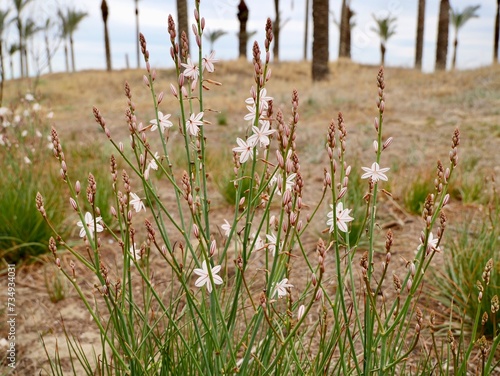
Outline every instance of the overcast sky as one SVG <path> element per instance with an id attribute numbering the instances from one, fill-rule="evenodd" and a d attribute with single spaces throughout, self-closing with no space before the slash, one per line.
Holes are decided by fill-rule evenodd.
<path id="1" fill-rule="evenodd" d="M 398 18 L 396 33 L 387 43 L 386 66 L 412 67 L 414 62 L 417 9 L 418 0 L 351 0 L 351 7 L 356 13 L 352 39 L 352 57 L 355 62 L 376 64 L 380 61 L 379 40 L 371 30 L 374 25 L 372 14 L 384 16 L 390 13 Z M 101 0 L 32 0 L 32 4 L 23 14 L 23 18 L 32 17 L 41 25 L 48 16 L 57 24 L 57 9 L 69 7 L 88 12 L 89 16 L 82 21 L 74 36 L 77 69 L 105 69 L 103 26 L 100 9 Z M 457 65 L 461 70 L 492 64 L 494 19 L 496 7 L 496 0 L 450 1 L 461 9 L 467 5 L 480 4 L 479 17 L 471 20 L 460 30 Z M 171 67 L 167 29 L 167 18 L 170 13 L 176 18 L 176 0 L 139 0 L 140 31 L 146 36 L 153 66 L 160 67 Z M 112 64 L 114 69 L 126 68 L 125 57 L 128 53 L 131 67 L 136 67 L 135 30 L 135 0 L 107 0 L 109 11 L 109 26 L 112 54 Z M 228 32 L 215 43 L 216 56 L 221 59 L 236 59 L 238 52 L 237 32 L 240 26 L 236 17 L 238 0 L 201 0 L 201 12 L 206 20 L 207 30 L 222 29 Z M 301 60 L 303 53 L 305 6 L 305 0 L 280 0 L 282 20 L 288 20 L 281 35 L 280 46 L 280 60 Z M 423 64 L 425 72 L 434 70 L 435 49 L 439 0 L 427 0 Z M 262 45 L 266 17 L 274 18 L 274 0 L 246 0 L 250 11 L 247 31 L 259 31 L 251 40 L 257 39 Z M 339 34 L 332 17 L 339 18 L 341 0 L 330 0 L 330 10 L 334 15 L 330 15 L 330 60 L 337 60 Z M 65 70 L 63 49 L 60 45 L 54 56 L 53 67 L 56 72 Z M 9 44 L 17 42 L 17 33 L 13 24 L 3 37 Z M 44 45 L 41 32 L 35 39 L 35 47 L 42 56 Z M 0 0 L 0 8 L 5 9 L 11 6 L 13 0 Z M 188 1 L 190 24 L 193 20 L 193 1 Z M 449 60 L 451 60 L 453 31 L 450 27 Z M 312 27 L 310 23 L 309 50 L 307 57 L 311 57 Z M 57 40 L 55 28 L 51 40 L 54 46 Z M 18 71 L 19 59 L 16 55 L 14 62 L 16 72 Z M 208 53 L 208 41 L 205 45 Z"/>

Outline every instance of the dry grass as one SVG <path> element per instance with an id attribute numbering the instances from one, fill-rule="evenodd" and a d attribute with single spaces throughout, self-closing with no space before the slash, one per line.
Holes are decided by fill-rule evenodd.
<path id="1" fill-rule="evenodd" d="M 391 161 L 393 176 L 398 177 L 390 184 L 396 201 L 386 203 L 388 216 L 384 219 L 388 224 L 397 223 L 400 229 L 395 234 L 398 257 L 411 258 L 418 242 L 419 219 L 401 211 L 401 196 L 407 186 L 405 179 L 423 168 L 434 170 L 436 159 L 446 160 L 451 134 L 456 127 L 460 127 L 462 140 L 461 155 L 481 156 L 474 168 L 476 174 L 487 176 L 500 173 L 500 158 L 497 152 L 500 148 L 500 66 L 470 71 L 426 74 L 406 69 L 388 68 L 385 73 L 386 88 L 385 135 L 396 138 L 384 157 Z M 284 108 L 285 116 L 289 115 L 291 90 L 296 87 L 300 96 L 299 110 L 301 117 L 297 142 L 306 181 L 319 183 L 306 185 L 305 197 L 313 201 L 320 190 L 323 167 L 326 157 L 322 150 L 329 120 L 341 110 L 347 123 L 348 137 L 348 157 L 364 165 L 370 157 L 375 112 L 376 84 L 375 79 L 377 67 L 341 62 L 331 65 L 331 74 L 328 82 L 312 83 L 309 63 L 281 63 L 272 66 L 273 77 L 268 88 L 268 94 L 274 96 L 274 105 Z M 64 146 L 77 148 L 80 143 L 105 144 L 106 138 L 93 119 L 92 106 L 97 106 L 101 111 L 115 139 L 127 142 L 128 131 L 124 116 L 126 101 L 123 91 L 124 81 L 129 81 L 139 121 L 146 123 L 154 116 L 148 91 L 142 81 L 142 71 L 125 70 L 109 73 L 98 71 L 88 71 L 75 74 L 55 74 L 41 77 L 36 90 L 42 105 L 51 107 L 55 113 L 54 124 L 58 130 Z M 20 355 L 25 359 L 20 364 L 19 375 L 38 370 L 44 358 L 36 333 L 62 333 L 58 313 L 62 311 L 67 327 L 87 342 L 91 340 L 84 330 L 88 325 L 88 318 L 71 312 L 82 312 L 83 308 L 74 295 L 56 304 L 51 303 L 44 286 L 43 267 L 35 265 L 20 271 L 18 305 L 23 308 L 24 323 L 18 330 L 23 332 L 19 340 Z M 217 126 L 217 112 L 208 112 L 205 118 L 213 124 L 206 127 L 209 147 L 231 149 L 237 134 L 241 135 L 247 125 L 243 118 L 246 112 L 244 101 L 253 82 L 251 64 L 241 61 L 219 63 L 213 78 L 222 82 L 223 87 L 214 87 L 205 97 L 205 108 L 226 113 L 228 126 Z M 165 90 L 166 96 L 159 109 L 165 113 L 174 112 L 172 118 L 177 122 L 177 108 L 170 94 L 169 84 L 175 80 L 173 71 L 158 69 L 157 90 Z M 7 101 L 19 92 L 24 93 L 35 84 L 32 80 L 7 82 L 4 97 Z M 229 210 L 221 197 L 213 208 L 223 219 Z M 451 206 L 454 213 L 459 213 L 463 208 L 457 203 Z M 451 225 L 460 219 L 454 215 Z M 466 210 L 476 210 L 474 206 L 468 206 Z"/>

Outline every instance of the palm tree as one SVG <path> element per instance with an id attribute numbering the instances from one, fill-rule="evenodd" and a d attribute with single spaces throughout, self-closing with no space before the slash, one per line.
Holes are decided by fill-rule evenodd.
<path id="1" fill-rule="evenodd" d="M 339 57 L 351 58 L 351 31 L 354 26 L 354 24 L 351 19 L 355 14 L 350 7 L 350 0 L 343 0 L 342 3 L 340 23 L 338 21 L 334 21 L 339 28 L 340 35 L 339 38 Z"/>
<path id="2" fill-rule="evenodd" d="M 248 39 L 248 34 L 246 30 L 246 27 L 249 15 L 249 10 L 244 0 L 241 0 L 238 6 L 238 11 L 237 16 L 240 23 L 240 29 L 238 34 L 239 42 L 239 57 L 243 57 L 246 58 L 247 43 Z"/>
<path id="3" fill-rule="evenodd" d="M 418 3 L 417 29 L 416 40 L 415 66 L 419 71 L 422 67 L 423 47 L 424 34 L 425 16 L 425 0 L 419 0 Z"/>
<path id="4" fill-rule="evenodd" d="M 215 29 L 217 30 L 209 31 L 211 30 L 207 30 L 204 32 L 204 36 L 209 40 L 210 44 L 210 51 L 213 51 L 214 49 L 214 43 L 221 37 L 227 34 L 227 31 L 220 29 Z"/>
<path id="5" fill-rule="evenodd" d="M 70 48 L 71 56 L 72 71 L 74 72 L 76 71 L 75 67 L 74 46 L 74 42 L 73 35 L 75 31 L 76 31 L 78 27 L 80 22 L 88 15 L 86 12 L 74 10 L 75 9 L 68 9 L 66 19 L 67 32 L 68 32 Z"/>
<path id="6" fill-rule="evenodd" d="M 456 63 L 456 58 L 458 42 L 458 33 L 459 29 L 463 27 L 466 22 L 472 18 L 480 17 L 476 12 L 480 7 L 480 5 L 476 5 L 474 6 L 467 6 L 461 13 L 457 7 L 457 9 L 451 8 L 450 21 L 454 29 L 454 46 L 452 62 L 452 69 L 455 69 Z"/>
<path id="7" fill-rule="evenodd" d="M 273 39 L 274 43 L 273 48 L 273 58 L 275 61 L 279 61 L 279 49 L 280 31 L 281 27 L 280 22 L 281 22 L 280 18 L 279 1 L 280 0 L 274 0 L 276 18 L 273 24 L 273 34 L 274 38 Z"/>
<path id="8" fill-rule="evenodd" d="M 328 60 L 329 62 L 329 0 L 313 0 L 313 40 L 312 63 L 312 77 L 313 81 L 325 80 L 329 73 Z"/>
<path id="9" fill-rule="evenodd" d="M 440 8 L 438 26 L 437 44 L 436 51 L 436 70 L 445 70 L 446 68 L 448 47 L 449 18 L 450 7 L 449 0 L 440 0 Z"/>
<path id="10" fill-rule="evenodd" d="M 304 39 L 303 59 L 303 60 L 307 60 L 307 56 L 308 38 L 309 18 L 309 14 L 310 4 L 309 0 L 306 0 L 305 5 L 305 20 Z"/>
<path id="11" fill-rule="evenodd" d="M 24 48 L 25 76 L 29 76 L 28 52 L 28 45 L 29 41 L 33 38 L 35 34 L 42 30 L 42 28 L 36 25 L 35 21 L 31 19 L 27 19 L 24 24 L 23 37 L 24 35 Z"/>
<path id="12" fill-rule="evenodd" d="M 23 30 L 24 28 L 21 16 L 22 11 L 31 0 L 13 0 L 14 6 L 17 13 L 15 19 L 19 37 L 19 43 L 18 43 L 20 55 L 20 66 L 21 72 L 20 70 L 21 77 L 25 77 L 25 68 L 24 59 L 25 55 L 24 40 Z"/>
<path id="13" fill-rule="evenodd" d="M 14 79 L 14 73 L 13 56 L 15 53 L 19 51 L 19 45 L 14 43 L 15 44 L 11 44 L 8 49 L 9 59 L 9 65 L 11 73 L 11 79 Z"/>
<path id="14" fill-rule="evenodd" d="M 102 17 L 104 25 L 104 35 L 105 43 L 106 63 L 107 71 L 112 71 L 111 58 L 111 54 L 109 37 L 108 28 L 107 22 L 109 14 L 109 11 L 106 0 L 102 0 L 101 7 Z"/>
<path id="15" fill-rule="evenodd" d="M 66 16 L 60 9 L 58 13 L 59 18 L 61 22 L 61 39 L 63 40 L 64 46 L 65 62 L 66 72 L 69 73 L 69 64 L 68 41 L 69 31 L 68 24 Z"/>
<path id="16" fill-rule="evenodd" d="M 139 33 L 140 35 L 139 26 L 139 12 L 138 1 L 140 0 L 134 0 L 135 4 L 135 8 L 136 26 L 136 38 L 137 38 L 136 43 L 136 47 L 137 65 L 138 70 L 140 67 L 140 48 Z"/>
<path id="17" fill-rule="evenodd" d="M 182 31 L 184 31 L 188 40 L 188 47 L 189 45 L 189 31 L 190 29 L 188 25 L 188 19 L 187 0 L 177 0 L 178 27 L 179 49 L 180 56 L 183 56 L 184 52 L 182 50 L 182 46 L 181 39 Z M 186 54 L 189 54 L 189 51 L 186 51 Z"/>
<path id="18" fill-rule="evenodd" d="M 498 62 L 498 40 L 500 37 L 500 0 L 497 0 L 497 11 L 495 19 L 495 28 L 494 35 L 495 33 L 493 44 L 493 64 L 497 64 Z"/>
<path id="19" fill-rule="evenodd" d="M 49 30 L 50 30 L 52 26 L 52 22 L 50 18 L 47 18 L 43 27 L 44 35 L 45 47 L 47 62 L 49 73 L 52 73 L 52 67 L 51 60 L 52 54 L 51 54 L 49 38 Z"/>
<path id="20" fill-rule="evenodd" d="M 386 46 L 388 39 L 396 33 L 396 27 L 395 22 L 397 21 L 397 17 L 392 17 L 389 15 L 386 17 L 377 17 L 374 15 L 372 15 L 376 23 L 376 27 L 373 27 L 370 29 L 377 33 L 380 39 L 381 63 L 382 67 L 385 63 Z"/>
<path id="21" fill-rule="evenodd" d="M 498 51 L 499 47 L 500 27 L 500 0 L 497 0 L 497 7 L 495 20 L 494 39 L 494 54 L 493 61 L 494 63 L 498 63 Z"/>
<path id="22" fill-rule="evenodd" d="M 0 82 L 0 107 L 2 107 L 3 97 L 3 92 L 5 77 L 5 69 L 4 64 L 3 47 L 4 43 L 3 39 L 3 35 L 5 30 L 10 22 L 6 20 L 11 9 L 5 11 L 0 9 L 0 67 L 1 71 Z"/>

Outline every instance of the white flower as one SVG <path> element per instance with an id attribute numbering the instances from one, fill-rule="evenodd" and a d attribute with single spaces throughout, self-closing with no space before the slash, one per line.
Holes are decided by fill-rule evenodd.
<path id="1" fill-rule="evenodd" d="M 268 101 L 273 100 L 273 97 L 267 96 L 267 91 L 264 87 L 260 90 L 259 101 L 259 106 L 261 110 L 266 110 L 268 107 Z M 250 105 L 255 105 L 255 101 L 253 97 L 250 97 L 245 100 L 245 104 L 246 103 Z M 255 91 L 252 87 L 252 92 L 255 93 Z"/>
<path id="2" fill-rule="evenodd" d="M 164 132 L 166 128 L 169 128 L 173 126 L 172 122 L 168 120 L 170 118 L 171 114 L 165 114 L 165 115 L 160 111 L 158 111 L 158 115 L 159 123 L 162 133 Z M 150 120 L 150 124 L 152 124 L 151 131 L 155 131 L 158 127 L 158 124 L 157 119 L 154 119 Z"/>
<path id="3" fill-rule="evenodd" d="M 100 223 L 98 223 L 102 221 L 102 217 L 99 217 L 95 218 L 95 222 L 90 212 L 86 212 L 85 217 L 84 215 L 85 225 L 80 221 L 77 222 L 77 227 L 81 227 L 79 235 L 80 237 L 84 237 L 86 234 L 85 227 L 86 225 L 89 229 L 90 235 L 92 239 L 94 235 L 94 232 L 101 232 L 105 229 L 103 227 Z M 95 228 L 94 224 L 96 224 Z"/>
<path id="4" fill-rule="evenodd" d="M 160 158 L 159 157 L 158 152 L 155 152 L 154 156 L 155 157 L 151 159 L 147 167 L 148 171 L 149 169 L 158 170 L 158 166 L 156 160 Z"/>
<path id="5" fill-rule="evenodd" d="M 201 287 L 206 284 L 208 292 L 211 293 L 212 291 L 212 284 L 208 270 L 207 266 L 207 262 L 204 260 L 202 263 L 202 269 L 196 268 L 193 271 L 194 273 L 200 276 L 195 282 L 195 287 Z M 223 283 L 222 278 L 217 274 L 221 269 L 221 265 L 217 265 L 213 267 L 212 266 L 211 271 L 213 281 L 217 286 Z"/>
<path id="6" fill-rule="evenodd" d="M 38 103 L 34 103 L 32 107 L 33 111 L 37 112 L 38 111 L 41 109 L 41 105 Z"/>
<path id="7" fill-rule="evenodd" d="M 278 294 L 278 298 L 281 298 L 287 295 L 287 288 L 291 288 L 294 287 L 293 285 L 288 283 L 288 278 L 284 278 L 283 280 L 276 284 L 275 290 L 272 296 L 276 295 L 276 293 Z"/>
<path id="8" fill-rule="evenodd" d="M 255 233 L 251 235 L 254 241 L 255 239 L 255 250 L 259 250 L 265 248 L 265 244 L 260 235 L 256 235 Z"/>
<path id="9" fill-rule="evenodd" d="M 54 111 L 53 113 L 52 111 L 48 113 L 46 117 L 49 119 L 52 119 L 54 116 Z"/>
<path id="10" fill-rule="evenodd" d="M 271 251 L 273 256 L 275 256 L 276 250 L 277 238 L 275 234 L 271 233 L 272 234 L 266 234 L 266 237 L 268 241 L 267 246 L 268 250 Z M 283 245 L 283 242 L 280 243 L 280 249 Z"/>
<path id="11" fill-rule="evenodd" d="M 28 131 L 27 130 L 23 130 L 21 134 L 22 137 L 26 137 L 28 133 Z"/>
<path id="12" fill-rule="evenodd" d="M 35 99 L 33 95 L 31 93 L 27 93 L 25 96 L 25 100 L 29 101 L 33 101 Z"/>
<path id="13" fill-rule="evenodd" d="M 434 233 L 430 232 L 428 237 L 427 244 L 426 254 L 428 254 L 433 250 L 438 252 L 441 251 L 440 247 L 438 247 L 439 238 L 434 238 L 433 234 Z"/>
<path id="14" fill-rule="evenodd" d="M 3 117 L 11 113 L 10 109 L 6 107 L 0 107 L 0 116 Z"/>
<path id="15" fill-rule="evenodd" d="M 130 247 L 129 252 L 131 256 L 135 261 L 139 261 L 141 258 L 141 250 L 140 248 L 136 248 L 136 244 L 134 242 L 133 246 Z M 132 259 L 131 261 L 131 265 L 133 263 Z"/>
<path id="16" fill-rule="evenodd" d="M 302 305 L 298 308 L 297 319 L 298 320 L 300 320 L 303 316 L 305 312 L 305 307 L 306 306 Z"/>
<path id="17" fill-rule="evenodd" d="M 137 194 L 136 194 L 132 192 L 130 194 L 131 200 L 130 198 L 129 204 L 133 206 L 134 210 L 137 212 L 141 211 L 143 208 L 145 212 L 146 210 L 145 206 L 144 204 Z"/>
<path id="18" fill-rule="evenodd" d="M 285 191 L 288 190 L 292 190 L 295 184 L 296 173 L 291 173 L 286 179 L 285 187 Z M 273 185 L 278 182 L 282 183 L 282 178 L 280 174 L 276 174 L 271 178 L 270 183 L 270 185 Z M 277 190 L 278 195 L 282 195 L 281 188 Z M 278 184 L 278 186 L 279 186 L 283 184 Z"/>
<path id="19" fill-rule="evenodd" d="M 1 134 L 0 135 L 0 144 L 1 146 L 5 146 L 4 136 Z"/>
<path id="20" fill-rule="evenodd" d="M 240 138 L 237 138 L 237 142 L 239 146 L 232 149 L 235 152 L 240 153 L 240 163 L 245 163 L 249 158 L 253 158 L 253 153 L 252 151 L 255 145 L 251 143 L 254 141 L 253 140 L 249 140 L 245 141 Z"/>
<path id="21" fill-rule="evenodd" d="M 24 162 L 27 164 L 31 164 L 32 163 L 30 159 L 26 156 L 24 158 Z"/>
<path id="22" fill-rule="evenodd" d="M 224 232 L 224 235 L 227 237 L 229 237 L 231 230 L 231 226 L 227 220 L 225 218 L 224 221 L 225 222 L 221 227 Z"/>
<path id="23" fill-rule="evenodd" d="M 181 63 L 182 66 L 186 68 L 183 73 L 185 77 L 189 77 L 193 79 L 193 82 L 197 80 L 199 75 L 199 71 L 198 66 L 191 61 L 191 58 L 187 57 L 187 64 L 183 63 Z"/>
<path id="24" fill-rule="evenodd" d="M 204 72 L 205 68 L 207 71 L 211 73 L 214 72 L 214 63 L 219 61 L 219 60 L 214 58 L 215 54 L 215 51 L 212 51 L 209 56 L 205 56 L 202 60 L 202 68 Z"/>
<path id="25" fill-rule="evenodd" d="M 340 231 L 344 232 L 348 232 L 347 223 L 355 219 L 349 215 L 351 209 L 343 209 L 343 203 L 339 202 L 336 207 L 336 219 L 337 227 Z M 334 231 L 333 215 L 333 205 L 329 205 L 332 209 L 327 215 L 328 220 L 326 224 L 330 226 L 330 233 Z"/>
<path id="26" fill-rule="evenodd" d="M 252 122 L 253 123 L 254 123 L 256 116 L 256 106 L 254 105 L 248 105 L 246 106 L 249 112 L 248 114 L 244 116 L 244 120 L 247 120 Z"/>
<path id="27" fill-rule="evenodd" d="M 189 119 L 187 120 L 186 125 L 187 130 L 191 135 L 196 136 L 198 135 L 199 130 L 199 126 L 203 125 L 203 121 L 200 119 L 204 116 L 204 112 L 200 112 L 197 116 L 193 113 L 191 114 Z"/>
<path id="28" fill-rule="evenodd" d="M 256 146 L 257 142 L 261 147 L 265 147 L 269 145 L 270 141 L 268 136 L 274 133 L 276 131 L 271 129 L 270 128 L 270 122 L 266 120 L 265 120 L 263 121 L 262 122 L 262 126 L 260 129 L 256 126 L 252 126 L 252 131 L 253 129 L 254 134 L 249 137 L 248 141 L 252 140 L 251 142 L 255 144 Z"/>
<path id="29" fill-rule="evenodd" d="M 391 168 L 380 168 L 379 164 L 375 161 L 370 168 L 366 167 L 362 167 L 362 168 L 366 173 L 361 176 L 362 179 L 368 178 L 372 178 L 373 182 L 377 182 L 378 180 L 387 181 L 388 179 L 386 175 L 384 173 L 388 171 Z"/>

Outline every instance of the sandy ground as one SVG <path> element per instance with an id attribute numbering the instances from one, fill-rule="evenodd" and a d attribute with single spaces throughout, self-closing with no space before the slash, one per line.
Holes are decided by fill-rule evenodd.
<path id="1" fill-rule="evenodd" d="M 381 206 L 380 228 L 392 228 L 395 234 L 394 254 L 396 268 L 402 268 L 406 259 L 411 259 L 418 243 L 422 224 L 421 219 L 402 210 L 401 198 L 411 177 L 426 170 L 434 170 L 437 159 L 447 161 L 452 132 L 456 127 L 460 128 L 462 140 L 460 162 L 476 158 L 475 171 L 486 177 L 500 173 L 500 159 L 496 152 L 500 147 L 500 66 L 471 71 L 425 74 L 406 69 L 390 68 L 386 69 L 386 94 L 387 100 L 384 137 L 394 136 L 394 142 L 383 156 L 397 173 L 391 187 L 394 199 L 384 199 Z M 372 160 L 373 120 L 376 114 L 375 100 L 377 67 L 340 62 L 331 65 L 330 79 L 326 82 L 312 84 L 308 63 L 283 63 L 273 66 L 273 77 L 268 86 L 268 95 L 275 97 L 275 106 L 283 108 L 287 118 L 290 113 L 290 96 L 292 88 L 299 90 L 301 119 L 297 141 L 305 180 L 312 183 L 306 186 L 305 197 L 311 205 L 318 200 L 326 157 L 323 148 L 328 122 L 342 110 L 347 124 L 349 145 L 347 154 L 362 165 Z M 59 74 L 41 77 L 37 90 L 43 98 L 42 102 L 55 111 L 54 124 L 66 146 L 78 148 L 82 143 L 105 143 L 106 139 L 93 120 L 92 105 L 100 108 L 115 139 L 127 142 L 128 133 L 124 117 L 126 102 L 123 94 L 123 81 L 129 80 L 140 121 L 147 123 L 153 116 L 148 92 L 142 83 L 142 71 L 125 71 L 108 73 L 93 71 L 69 75 Z M 67 349 L 63 334 L 64 328 L 78 339 L 89 353 L 92 345 L 99 345 L 99 338 L 91 319 L 75 292 L 68 288 L 66 298 L 58 303 L 51 303 L 45 284 L 45 276 L 53 277 L 55 271 L 48 256 L 46 261 L 23 267 L 17 272 L 17 304 L 19 308 L 16 375 L 43 374 L 51 374 L 40 339 L 42 335 L 51 357 L 57 344 L 63 363 L 67 365 Z M 218 112 L 208 112 L 206 118 L 213 124 L 205 127 L 209 148 L 233 147 L 237 135 L 241 136 L 246 125 L 242 119 L 246 112 L 244 101 L 252 84 L 251 66 L 241 62 L 225 62 L 218 66 L 213 78 L 224 83 L 207 93 L 205 107 L 225 114 L 228 126 L 218 125 Z M 159 70 L 157 87 L 167 93 L 160 109 L 177 121 L 174 99 L 170 97 L 169 85 L 174 79 L 172 72 Z M 481 210 L 479 206 L 454 202 L 448 210 L 453 220 L 450 227 L 459 222 L 461 212 Z M 212 215 L 220 222 L 229 215 L 230 209 L 215 191 Z M 117 244 L 106 244 L 109 260 L 120 260 Z M 90 276 L 81 274 L 82 279 L 89 295 L 95 293 Z M 15 93 L 24 83 L 7 84 L 7 95 Z M 312 255 L 317 236 L 311 235 L 305 239 Z M 298 276 L 303 275 L 303 266 L 296 264 L 292 271 Z M 442 255 L 437 255 L 436 266 L 442 262 Z M 2 336 L 8 328 L 0 326 Z M 109 236 L 102 239 L 109 243 Z M 157 256 L 152 262 L 160 262 Z M 316 232 L 323 230 L 318 226 Z"/>

